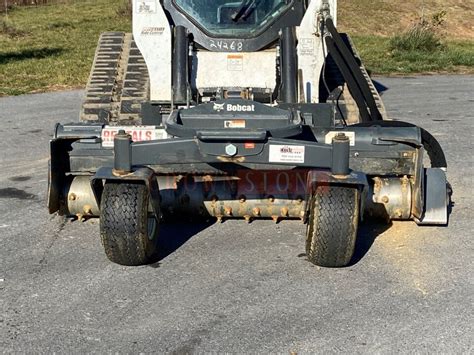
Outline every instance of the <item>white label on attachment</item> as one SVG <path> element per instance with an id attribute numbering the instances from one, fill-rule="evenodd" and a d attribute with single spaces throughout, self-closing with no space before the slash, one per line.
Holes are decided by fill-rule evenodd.
<path id="1" fill-rule="evenodd" d="M 305 146 L 280 145 L 270 145 L 269 154 L 269 162 L 274 163 L 305 163 Z"/>

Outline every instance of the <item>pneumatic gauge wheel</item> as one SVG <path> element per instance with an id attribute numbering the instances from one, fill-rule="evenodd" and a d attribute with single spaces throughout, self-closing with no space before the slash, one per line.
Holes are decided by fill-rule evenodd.
<path id="1" fill-rule="evenodd" d="M 154 261 L 156 253 L 159 228 L 159 224 L 150 206 L 148 189 L 144 184 L 134 183 L 107 182 L 104 187 L 101 202 L 100 231 L 102 243 L 107 256 L 112 262 L 123 265 L 130 266 L 144 265 Z"/>
<path id="2" fill-rule="evenodd" d="M 306 253 L 309 261 L 316 265 L 324 267 L 342 267 L 347 266 L 350 262 L 354 253 L 358 229 L 360 192 L 357 188 L 344 186 L 318 186 L 310 199 L 309 214 L 306 237 Z"/>

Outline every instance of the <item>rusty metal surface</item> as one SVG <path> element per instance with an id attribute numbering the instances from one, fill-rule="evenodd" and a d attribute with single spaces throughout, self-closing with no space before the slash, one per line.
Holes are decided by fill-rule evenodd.
<path id="1" fill-rule="evenodd" d="M 366 206 L 365 214 L 370 217 L 374 217 L 383 218 L 389 220 L 408 220 L 412 218 L 413 181 L 406 176 L 401 177 L 374 177 L 372 183 Z"/>
<path id="2" fill-rule="evenodd" d="M 183 177 L 171 176 L 161 176 L 157 177 L 160 190 L 162 210 L 164 214 L 175 215 L 191 215 L 205 217 L 215 217 L 220 220 L 232 218 L 242 218 L 248 221 L 259 218 L 303 218 L 306 206 L 306 179 L 307 171 L 279 171 L 257 172 L 244 170 L 232 177 L 207 176 L 199 177 L 187 176 Z"/>
<path id="3" fill-rule="evenodd" d="M 91 176 L 76 176 L 71 181 L 70 185 L 66 185 L 66 191 L 63 193 L 66 197 L 68 214 L 77 216 L 80 220 L 84 217 L 90 217 L 94 216 L 96 217 L 100 215 L 100 210 L 91 185 Z"/>

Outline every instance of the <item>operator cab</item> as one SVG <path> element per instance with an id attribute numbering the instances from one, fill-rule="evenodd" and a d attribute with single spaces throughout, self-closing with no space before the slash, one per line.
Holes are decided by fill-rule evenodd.
<path id="1" fill-rule="evenodd" d="M 293 1 L 285 0 L 252 0 L 234 1 L 222 0 L 218 1 L 200 0 L 174 0 L 173 2 L 177 9 L 184 14 L 190 20 L 211 36 L 219 37 L 246 38 L 254 37 L 263 31 L 285 12 L 292 5 Z"/>
<path id="2" fill-rule="evenodd" d="M 244 0 L 240 1 L 230 0 L 164 0 L 164 7 L 176 26 L 183 26 L 191 33 L 198 44 L 209 50 L 216 51 L 225 51 L 225 48 L 216 48 L 211 45 L 216 40 L 241 40 L 242 44 L 241 51 L 246 52 L 255 52 L 275 42 L 279 37 L 278 33 L 281 28 L 298 26 L 303 18 L 305 8 L 303 0 Z"/>

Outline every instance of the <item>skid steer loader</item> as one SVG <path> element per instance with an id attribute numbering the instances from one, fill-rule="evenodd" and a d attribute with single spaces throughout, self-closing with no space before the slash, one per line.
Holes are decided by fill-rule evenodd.
<path id="1" fill-rule="evenodd" d="M 105 252 L 111 261 L 124 265 L 139 265 L 152 262 L 156 256 L 158 239 L 171 236 L 160 236 L 160 225 L 172 216 L 184 220 L 186 216 L 251 221 L 266 218 L 276 221 L 295 219 L 307 224 L 306 251 L 309 262 L 326 267 L 341 267 L 349 264 L 354 252 L 359 220 L 379 215 L 389 220 L 413 220 L 419 224 L 447 225 L 448 205 L 445 156 L 436 139 L 420 127 L 388 118 L 380 97 L 348 35 L 337 32 L 337 0 L 133 0 L 133 34 L 113 32 L 101 34 L 78 123 L 57 124 L 51 144 L 48 212 L 83 218 L 100 217 L 100 233 Z"/>

